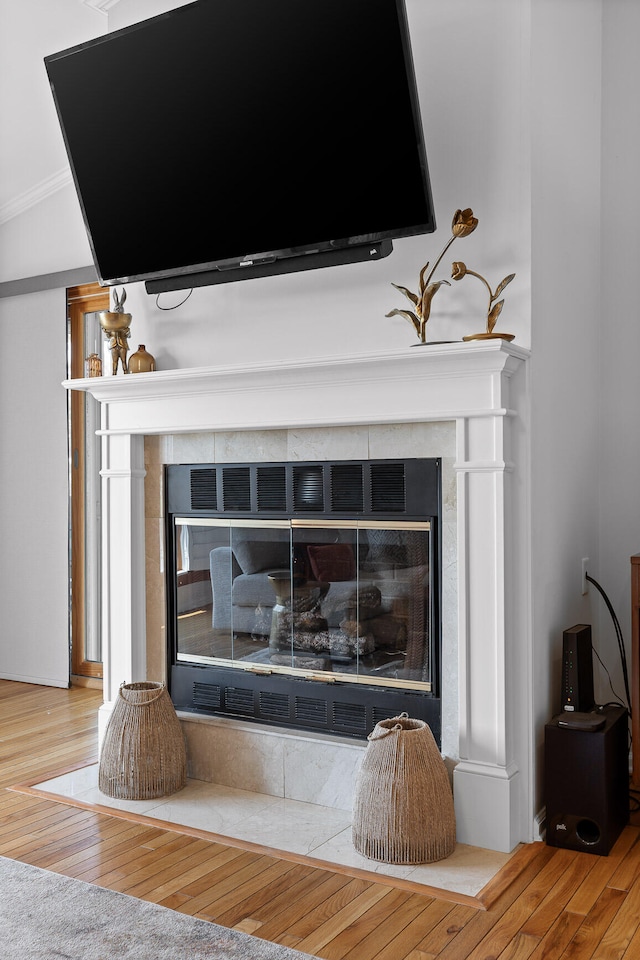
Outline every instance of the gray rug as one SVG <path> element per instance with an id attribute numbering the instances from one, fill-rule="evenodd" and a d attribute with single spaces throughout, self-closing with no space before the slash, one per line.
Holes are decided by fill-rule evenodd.
<path id="1" fill-rule="evenodd" d="M 0 856 L 0 933 L 2 940 L 0 956 L 20 960 L 133 960 L 240 960 L 301 960 L 309 955 L 204 921 L 188 917 L 166 908 L 18 862 Z"/>

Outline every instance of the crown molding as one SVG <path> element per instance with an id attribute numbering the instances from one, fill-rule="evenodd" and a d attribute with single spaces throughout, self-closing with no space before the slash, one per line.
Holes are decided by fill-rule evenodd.
<path id="1" fill-rule="evenodd" d="M 66 167 L 42 180 L 32 187 L 10 200 L 0 207 L 0 225 L 18 216 L 73 182 L 70 168 Z"/>
<path id="2" fill-rule="evenodd" d="M 108 11 L 116 5 L 121 0 L 82 0 L 83 4 L 89 8 L 94 9 L 106 16 L 108 15 Z"/>

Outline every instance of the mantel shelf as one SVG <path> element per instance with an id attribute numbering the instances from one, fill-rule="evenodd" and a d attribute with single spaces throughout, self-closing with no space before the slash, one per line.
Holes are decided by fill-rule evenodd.
<path id="1" fill-rule="evenodd" d="M 102 431 L 125 433 L 189 432 L 207 429 L 246 429 L 336 424 L 404 421 L 478 416 L 489 410 L 494 414 L 501 405 L 501 391 L 495 388 L 494 377 L 509 377 L 530 352 L 503 340 L 462 343 L 419 345 L 389 352 L 366 353 L 348 357 L 324 357 L 280 362 L 233 364 L 63 381 L 65 389 L 86 391 L 111 411 Z M 184 417 L 179 411 L 180 403 L 188 403 L 191 409 L 196 398 L 202 399 L 201 415 Z"/>

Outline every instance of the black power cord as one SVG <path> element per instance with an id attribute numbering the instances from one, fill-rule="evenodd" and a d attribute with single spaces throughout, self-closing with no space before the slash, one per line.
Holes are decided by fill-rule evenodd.
<path id="1" fill-rule="evenodd" d="M 616 635 L 622 668 L 622 674 L 624 681 L 624 687 L 627 697 L 627 710 L 631 718 L 631 696 L 629 692 L 629 672 L 627 668 L 627 656 L 619 620 L 609 598 L 597 581 L 585 573 L 585 579 L 592 583 L 604 600 L 612 620 Z M 632 814 L 640 812 L 640 794 L 630 786 L 629 791 L 629 808 Z M 594 653 L 604 668 L 611 686 L 611 678 L 596 649 L 592 648 Z M 631 732 L 629 732 L 629 750 L 631 750 Z"/>
<path id="2" fill-rule="evenodd" d="M 594 585 L 603 598 L 613 622 L 620 654 L 621 664 L 626 695 L 628 715 L 631 719 L 631 702 L 626 654 L 622 632 L 617 616 L 609 599 L 601 585 L 586 572 L 584 578 Z M 630 810 L 633 814 L 640 811 L 640 797 L 637 790 L 629 788 Z M 592 647 L 593 651 L 607 674 L 611 688 L 615 696 L 618 696 L 613 689 L 609 673 L 596 650 Z M 629 749 L 631 749 L 631 735 L 629 731 Z"/>
<path id="3" fill-rule="evenodd" d="M 628 716 L 631 717 L 631 701 L 626 653 L 624 643 L 622 632 L 618 618 L 608 597 L 604 590 L 598 582 L 586 572 L 585 579 L 594 585 L 601 595 L 606 605 L 612 619 L 613 623 L 619 650 L 627 703 Z"/>
<path id="4" fill-rule="evenodd" d="M 178 303 L 174 305 L 169 307 L 163 306 L 159 303 L 160 294 L 157 294 L 155 303 L 158 309 L 164 311 L 170 311 L 178 308 L 182 306 L 189 298 L 193 292 L 193 287 L 182 300 Z"/>

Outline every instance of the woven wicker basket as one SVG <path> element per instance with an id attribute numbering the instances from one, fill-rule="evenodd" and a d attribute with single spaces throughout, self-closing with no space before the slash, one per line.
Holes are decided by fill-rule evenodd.
<path id="1" fill-rule="evenodd" d="M 99 790 L 109 797 L 123 799 L 150 799 L 169 795 L 183 788 L 186 783 L 186 750 L 181 726 L 165 685 L 159 682 L 146 681 L 122 684 L 105 733 L 99 764 Z"/>
<path id="2" fill-rule="evenodd" d="M 355 849 L 367 858 L 388 863 L 401 864 L 428 863 L 448 857 L 454 851 L 456 836 L 455 816 L 452 792 L 447 771 L 429 726 L 423 721 L 409 718 L 404 715 L 379 722 L 369 737 L 369 743 L 356 782 L 352 836 Z"/>

